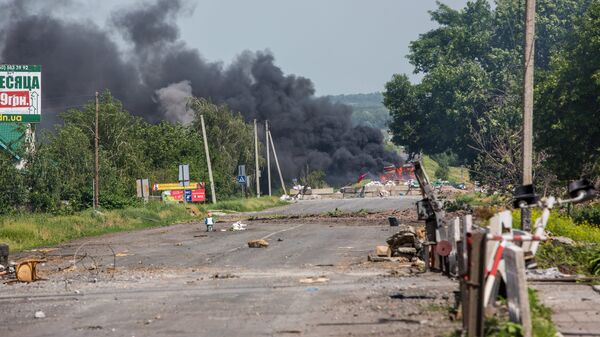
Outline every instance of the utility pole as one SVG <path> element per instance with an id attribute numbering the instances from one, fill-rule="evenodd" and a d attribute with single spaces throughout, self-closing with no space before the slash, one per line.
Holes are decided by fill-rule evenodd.
<path id="1" fill-rule="evenodd" d="M 258 147 L 258 136 L 257 125 L 257 121 L 258 120 L 254 119 L 254 129 L 255 161 L 255 169 L 256 191 L 256 195 L 258 199 L 260 196 L 260 170 L 259 166 Z"/>
<path id="2" fill-rule="evenodd" d="M 206 157 L 210 183 L 211 187 L 211 195 L 212 203 L 215 204 L 216 202 L 216 196 L 214 182 L 213 178 L 212 171 L 210 156 L 209 151 L 205 126 L 203 115 L 200 115 L 202 132 L 205 151 Z"/>
<path id="3" fill-rule="evenodd" d="M 280 179 L 281 185 L 283 189 L 284 193 L 284 195 L 287 195 L 286 187 L 285 186 L 277 156 L 275 148 L 272 137 L 270 132 L 269 130 L 268 137 L 270 141 L 274 156 L 276 164 L 276 165 Z"/>
<path id="4" fill-rule="evenodd" d="M 526 0 L 525 29 L 524 58 L 523 105 L 523 123 L 522 146 L 522 185 L 529 185 L 533 184 L 532 178 L 533 136 L 533 99 L 534 77 L 534 60 L 535 56 L 534 49 L 535 44 L 534 40 L 535 30 L 535 0 Z M 531 213 L 529 209 L 521 209 L 521 222 L 523 230 L 529 231 L 531 226 Z"/>
<path id="5" fill-rule="evenodd" d="M 265 121 L 266 136 L 265 141 L 266 139 L 266 145 L 267 165 L 267 169 L 268 187 L 268 191 L 270 197 L 272 195 L 271 182 L 270 161 L 270 157 L 269 136 L 269 131 L 268 120 Z"/>
<path id="6" fill-rule="evenodd" d="M 99 147 L 99 125 L 98 127 L 99 121 L 99 94 L 97 90 L 95 93 L 95 170 L 94 193 L 94 209 L 97 210 L 99 206 Z"/>

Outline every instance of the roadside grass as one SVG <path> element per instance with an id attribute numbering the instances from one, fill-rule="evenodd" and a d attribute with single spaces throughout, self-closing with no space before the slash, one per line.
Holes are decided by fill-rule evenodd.
<path id="1" fill-rule="evenodd" d="M 555 236 L 563 236 L 568 237 L 580 243 L 600 244 L 600 227 L 596 224 L 590 224 L 586 222 L 576 223 L 571 217 L 557 209 L 553 209 L 547 225 L 546 230 L 551 232 Z M 520 211 L 513 211 L 513 224 L 520 224 Z M 541 214 L 541 210 L 534 209 L 532 212 L 532 219 L 537 219 Z"/>
<path id="2" fill-rule="evenodd" d="M 460 183 L 465 182 L 470 182 L 469 171 L 465 168 L 450 166 L 447 180 L 451 182 L 455 182 Z M 428 155 L 423 155 L 422 159 L 424 168 L 431 179 L 439 179 L 435 175 L 435 173 L 439 167 L 439 164 Z"/>
<path id="3" fill-rule="evenodd" d="M 283 201 L 274 196 L 263 196 L 259 198 L 238 199 L 219 201 L 215 204 L 203 204 L 198 207 L 201 211 L 205 212 L 208 210 L 217 210 L 226 211 L 245 212 L 260 211 L 265 209 L 289 204 L 289 202 Z"/>
<path id="4" fill-rule="evenodd" d="M 110 233 L 156 227 L 200 220 L 209 209 L 217 209 L 227 211 L 256 211 L 280 205 L 286 204 L 275 197 L 264 197 L 259 199 L 246 199 L 223 201 L 214 205 L 210 204 L 199 205 L 200 214 L 192 215 L 184 205 L 176 204 L 165 204 L 158 202 L 152 202 L 136 207 L 102 211 L 98 213 L 88 210 L 70 215 L 56 215 L 40 213 L 15 214 L 0 216 L 0 243 L 7 243 L 12 253 L 38 247 L 51 246 L 82 237 L 90 237 Z"/>
<path id="5" fill-rule="evenodd" d="M 551 309 L 543 305 L 539 300 L 536 289 L 528 288 L 528 294 L 532 323 L 532 335 L 535 337 L 555 337 L 557 333 L 556 328 L 552 322 L 551 317 L 552 313 Z M 523 330 L 522 325 L 510 322 L 507 316 L 508 312 L 504 309 L 501 315 L 497 315 L 490 317 L 486 317 L 485 326 L 485 336 L 504 337 L 508 337 L 523 336 Z M 506 300 L 500 300 L 503 306 L 507 305 Z"/>
<path id="6" fill-rule="evenodd" d="M 147 205 L 116 210 L 103 211 L 95 214 L 93 210 L 88 210 L 71 215 L 54 215 L 41 213 L 8 215 L 0 217 L 0 241 L 9 245 L 11 252 L 21 251 L 43 246 L 50 246 L 83 237 L 87 237 L 122 231 L 169 225 L 175 223 L 195 220 L 182 205 L 167 205 L 160 203 L 148 203 Z"/>

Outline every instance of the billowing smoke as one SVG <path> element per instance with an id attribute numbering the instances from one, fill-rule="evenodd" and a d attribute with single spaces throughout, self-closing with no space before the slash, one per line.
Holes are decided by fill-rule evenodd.
<path id="1" fill-rule="evenodd" d="M 167 121 L 174 122 L 178 122 L 184 124 L 188 124 L 192 122 L 194 117 L 194 114 L 192 110 L 188 108 L 187 102 L 192 95 L 192 88 L 188 80 L 172 84 L 164 88 L 156 90 L 156 94 L 160 108 L 164 113 L 164 117 Z"/>
<path id="2" fill-rule="evenodd" d="M 0 16 L 0 63 L 41 64 L 43 68 L 44 106 L 44 123 L 46 127 L 59 122 L 55 114 L 69 107 L 81 105 L 90 99 L 96 90 L 110 89 L 113 95 L 123 102 L 126 109 L 153 122 L 164 120 L 188 123 L 193 116 L 185 107 L 185 99 L 191 95 L 209 98 L 215 102 L 228 104 L 232 110 L 241 112 L 248 122 L 255 118 L 259 121 L 269 120 L 284 174 L 288 178 L 297 177 L 307 165 L 312 170 L 324 170 L 330 183 L 339 184 L 354 180 L 360 172 L 378 172 L 386 164 L 399 162 L 398 156 L 384 149 L 382 133 L 378 130 L 366 127 L 352 127 L 349 107 L 314 96 L 315 90 L 310 79 L 285 74 L 275 63 L 274 56 L 268 51 L 242 52 L 231 65 L 225 66 L 219 62 L 209 62 L 203 59 L 199 52 L 180 39 L 176 19 L 184 4 L 181 0 L 159 0 L 119 10 L 111 16 L 106 28 L 94 24 L 63 19 L 48 9 L 40 10 L 45 1 L 19 0 L 0 0 L 4 12 Z M 69 1 L 60 1 L 57 6 L 69 7 L 74 5 Z M 120 43 L 114 32 L 122 37 L 125 44 Z"/>

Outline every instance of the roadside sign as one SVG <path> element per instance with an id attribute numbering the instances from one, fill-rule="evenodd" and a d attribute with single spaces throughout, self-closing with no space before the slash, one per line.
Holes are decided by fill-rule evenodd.
<path id="1" fill-rule="evenodd" d="M 237 180 L 238 184 L 242 185 L 246 185 L 247 183 L 247 177 L 242 175 L 241 175 L 237 177 Z"/>
<path id="2" fill-rule="evenodd" d="M 187 164 L 180 164 L 179 167 L 179 179 L 178 179 L 183 186 L 189 186 L 190 184 L 189 180 L 190 182 L 189 165 Z"/>
<path id="3" fill-rule="evenodd" d="M 238 176 L 246 176 L 245 165 L 238 165 Z"/>
<path id="4" fill-rule="evenodd" d="M 200 188 L 202 189 L 191 190 L 191 202 L 202 202 L 206 201 L 206 197 L 205 188 Z"/>
<path id="5" fill-rule="evenodd" d="M 206 199 L 205 188 L 201 188 L 193 190 L 171 190 L 163 191 L 161 195 L 163 202 L 183 202 L 184 200 L 187 202 L 204 202 Z"/>
<path id="6" fill-rule="evenodd" d="M 181 183 L 155 183 L 153 186 L 153 191 L 175 190 L 190 190 L 200 188 L 204 188 L 204 184 L 203 183 L 193 182 L 189 182 L 189 186 L 184 186 L 183 187 Z"/>
<path id="7" fill-rule="evenodd" d="M 0 64 L 0 122 L 8 122 L 39 123 L 41 120 L 41 102 L 42 98 L 41 65 L 20 65 Z"/>
<path id="8" fill-rule="evenodd" d="M 146 201 L 148 201 L 149 197 L 149 180 L 147 179 L 137 179 L 136 182 L 137 198 L 142 198 Z"/>

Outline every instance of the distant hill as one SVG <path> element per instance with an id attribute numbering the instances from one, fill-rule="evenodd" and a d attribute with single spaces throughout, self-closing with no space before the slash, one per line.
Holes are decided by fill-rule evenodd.
<path id="1" fill-rule="evenodd" d="M 352 121 L 354 125 L 363 125 L 381 129 L 387 129 L 387 124 L 390 119 L 389 111 L 387 109 L 383 104 L 383 95 L 379 91 L 374 93 L 360 94 L 334 95 L 327 96 L 331 101 L 345 104 L 351 106 L 353 110 Z"/>

